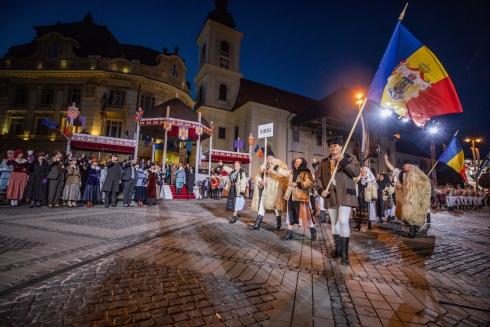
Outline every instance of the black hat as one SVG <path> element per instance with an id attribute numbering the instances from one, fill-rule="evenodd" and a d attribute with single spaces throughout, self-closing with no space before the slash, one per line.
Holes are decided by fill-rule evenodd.
<path id="1" fill-rule="evenodd" d="M 336 136 L 327 140 L 327 142 L 329 146 L 335 144 L 342 146 L 344 145 L 344 141 L 342 136 Z"/>

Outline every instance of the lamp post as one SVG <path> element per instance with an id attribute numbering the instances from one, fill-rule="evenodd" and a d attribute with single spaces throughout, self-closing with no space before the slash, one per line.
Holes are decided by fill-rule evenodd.
<path id="1" fill-rule="evenodd" d="M 429 127 L 428 132 L 431 137 L 430 150 L 431 159 L 431 163 L 432 167 L 435 167 L 436 160 L 435 157 L 435 137 L 439 132 L 438 122 Z M 434 180 L 434 185 L 437 185 L 437 178 L 436 171 L 435 169 L 431 169 L 431 175 L 433 182 Z"/>
<path id="2" fill-rule="evenodd" d="M 360 117 L 360 118 L 362 134 L 361 137 L 361 148 L 360 152 L 359 159 L 361 166 L 364 166 L 365 155 L 366 149 L 366 145 L 368 136 L 367 135 L 365 123 L 363 117 L 362 113 Z M 364 94 L 360 92 L 355 95 L 356 100 L 355 102 L 358 106 L 359 112 L 361 109 L 361 107 L 364 101 Z"/>
<path id="3" fill-rule="evenodd" d="M 470 148 L 472 152 L 473 164 L 473 166 L 476 170 L 480 165 L 480 155 L 479 148 L 475 145 L 482 142 L 482 139 L 480 138 L 470 138 L 468 137 L 463 140 L 467 143 L 471 143 L 471 147 Z"/>

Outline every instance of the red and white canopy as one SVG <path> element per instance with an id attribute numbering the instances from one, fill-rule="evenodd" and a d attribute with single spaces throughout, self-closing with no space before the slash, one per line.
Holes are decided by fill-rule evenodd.
<path id="1" fill-rule="evenodd" d="M 217 162 L 221 161 L 224 163 L 234 163 L 235 161 L 239 161 L 243 164 L 247 164 L 250 163 L 250 156 L 248 153 L 236 152 L 221 150 L 212 150 L 211 153 L 211 161 L 213 162 Z"/>
<path id="2" fill-rule="evenodd" d="M 74 148 L 96 151 L 129 154 L 133 154 L 136 145 L 136 141 L 132 139 L 126 139 L 109 137 L 101 136 L 96 136 L 84 134 L 73 134 L 71 139 L 70 146 Z"/>

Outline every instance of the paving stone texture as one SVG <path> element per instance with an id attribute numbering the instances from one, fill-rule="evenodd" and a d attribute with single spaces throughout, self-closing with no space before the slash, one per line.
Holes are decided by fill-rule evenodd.
<path id="1" fill-rule="evenodd" d="M 308 229 L 295 228 L 293 241 L 282 241 L 284 230 L 276 232 L 274 215 L 267 215 L 261 231 L 252 231 L 253 213 L 247 210 L 237 224 L 229 224 L 222 200 L 166 202 L 157 206 L 141 208 L 118 208 L 38 209 L 0 207 L 0 326 L 310 326 L 490 326 L 490 210 L 443 212 L 433 214 L 432 223 L 426 237 L 409 239 L 380 228 L 351 234 L 350 266 L 343 266 L 329 256 L 333 243 L 329 224 L 318 224 L 319 238 L 311 242 Z"/>

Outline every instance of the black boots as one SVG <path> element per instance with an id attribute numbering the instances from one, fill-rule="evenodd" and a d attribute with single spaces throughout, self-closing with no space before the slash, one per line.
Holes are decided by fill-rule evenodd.
<path id="1" fill-rule="evenodd" d="M 410 225 L 409 234 L 408 236 L 411 238 L 415 238 L 416 236 L 416 234 L 418 230 L 418 226 L 414 225 Z"/>
<path id="2" fill-rule="evenodd" d="M 282 224 L 281 220 L 281 216 L 276 216 L 276 222 L 277 230 L 279 231 L 281 228 L 281 222 Z"/>
<path id="3" fill-rule="evenodd" d="M 286 240 L 292 240 L 293 238 L 292 231 L 291 229 L 287 229 L 287 233 L 283 239 Z"/>
<path id="4" fill-rule="evenodd" d="M 426 223 L 430 224 L 431 222 L 431 214 L 429 213 L 427 213 L 427 216 Z"/>
<path id="5" fill-rule="evenodd" d="M 233 224 L 237 222 L 238 218 L 238 214 L 236 215 L 234 215 L 229 221 L 230 224 Z"/>
<path id="6" fill-rule="evenodd" d="M 341 248 L 341 264 L 344 265 L 349 265 L 349 257 L 348 253 L 349 241 L 349 237 L 342 237 L 340 238 Z"/>
<path id="7" fill-rule="evenodd" d="M 332 254 L 332 258 L 338 258 L 340 255 L 340 236 L 335 234 L 333 234 L 334 242 L 334 250 Z"/>
<path id="8" fill-rule="evenodd" d="M 262 222 L 263 218 L 263 216 L 259 215 L 258 214 L 256 220 L 255 224 L 252 227 L 253 230 L 260 230 L 260 226 Z"/>
<path id="9" fill-rule="evenodd" d="M 317 232 L 316 227 L 310 227 L 310 230 L 311 240 L 314 241 L 317 239 Z"/>

